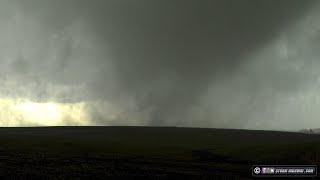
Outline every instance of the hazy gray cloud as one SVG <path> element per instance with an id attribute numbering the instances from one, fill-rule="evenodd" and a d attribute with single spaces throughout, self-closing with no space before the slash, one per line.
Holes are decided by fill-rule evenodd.
<path id="1" fill-rule="evenodd" d="M 63 119 L 71 115 L 64 111 L 75 106 L 86 115 L 80 115 L 87 118 L 84 124 L 95 125 L 154 125 L 210 127 L 292 129 L 304 126 L 298 118 L 303 115 L 317 116 L 312 110 L 301 112 L 298 103 L 311 105 L 311 94 L 316 92 L 313 85 L 318 76 L 317 61 L 318 27 L 316 20 L 318 16 L 316 1 L 280 0 L 222 0 L 218 1 L 174 0 L 141 0 L 137 1 L 121 0 L 27 0 L 2 0 L 0 8 L 0 81 L 2 85 L 0 95 L 5 98 L 24 99 L 41 103 L 52 102 L 59 103 L 64 112 Z M 64 121 L 59 123 L 70 125 L 75 121 Z"/>

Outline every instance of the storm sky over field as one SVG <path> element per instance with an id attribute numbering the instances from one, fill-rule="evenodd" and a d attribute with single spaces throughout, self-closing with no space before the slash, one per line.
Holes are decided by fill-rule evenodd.
<path id="1" fill-rule="evenodd" d="M 320 2 L 307 0 L 135 0 L 0 0 L 0 126 L 76 125 L 135 125 L 265 129 L 292 130 L 307 128 L 320 127 L 320 28 Z"/>

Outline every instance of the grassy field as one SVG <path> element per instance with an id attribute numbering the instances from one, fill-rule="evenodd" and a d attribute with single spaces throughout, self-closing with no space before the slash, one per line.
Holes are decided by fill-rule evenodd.
<path id="1" fill-rule="evenodd" d="M 119 178 L 132 179 L 140 179 L 144 177 L 155 179 L 181 178 L 188 179 L 247 179 L 250 174 L 251 164 L 320 164 L 320 136 L 315 134 L 307 134 L 287 132 L 243 130 L 157 127 L 38 127 L 36 128 L 0 128 L 0 178 L 7 177 L 18 179 L 83 179 L 87 178 L 96 179 L 115 179 Z"/>

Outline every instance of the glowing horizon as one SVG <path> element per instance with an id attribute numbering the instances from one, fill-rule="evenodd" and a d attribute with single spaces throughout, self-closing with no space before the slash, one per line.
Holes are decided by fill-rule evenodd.
<path id="1" fill-rule="evenodd" d="M 14 126 L 28 126 L 32 125 L 37 126 L 55 126 L 66 125 L 66 121 L 74 125 L 86 125 L 90 124 L 90 117 L 88 112 L 86 111 L 84 102 L 74 103 L 60 103 L 52 101 L 44 102 L 36 102 L 29 99 L 17 98 L 0 98 L 0 126 L 5 126 L 9 127 Z"/>

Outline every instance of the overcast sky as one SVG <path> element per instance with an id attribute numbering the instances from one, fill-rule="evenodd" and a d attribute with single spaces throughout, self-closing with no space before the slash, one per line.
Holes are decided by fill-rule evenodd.
<path id="1" fill-rule="evenodd" d="M 0 118 L 0 126 L 54 125 L 134 125 L 264 129 L 293 130 L 320 127 L 320 21 L 320 5 L 318 1 L 304 0 L 123 0 L 0 0 Z M 56 123 L 54 114 L 45 120 L 46 114 L 53 112 L 63 114 L 62 121 Z M 33 117 L 22 113 L 42 114 L 36 117 L 42 122 L 26 120 Z M 55 103 L 53 107 L 42 107 L 45 103 Z M 16 115 L 17 111 L 24 111 Z"/>

